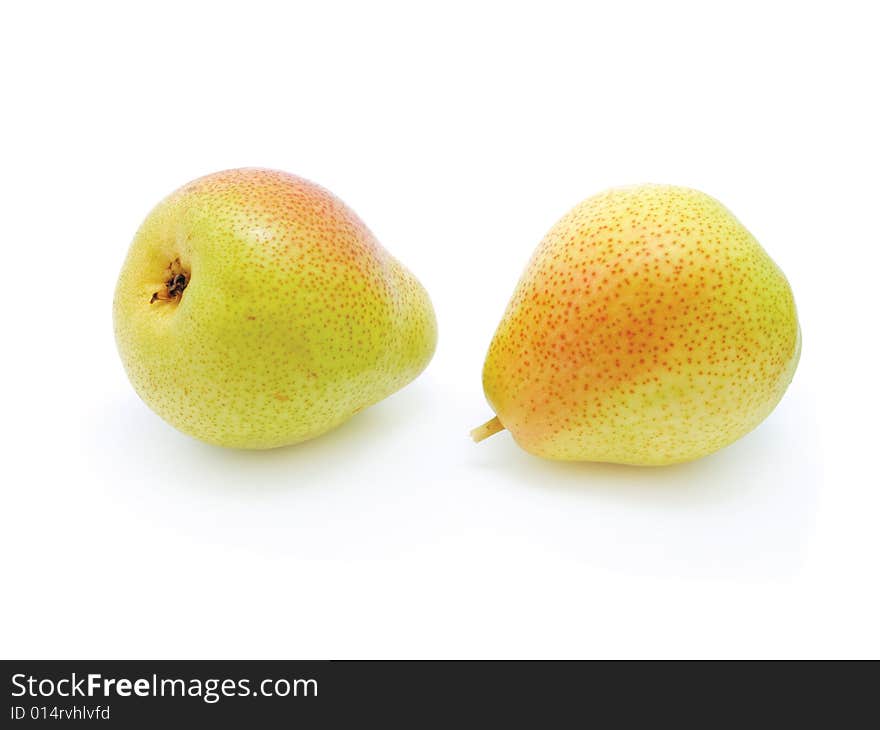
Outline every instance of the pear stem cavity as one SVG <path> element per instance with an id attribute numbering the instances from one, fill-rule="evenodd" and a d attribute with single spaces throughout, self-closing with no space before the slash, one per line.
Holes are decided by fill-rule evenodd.
<path id="1" fill-rule="evenodd" d="M 498 418 L 497 415 L 490 420 L 478 427 L 472 430 L 470 434 L 474 442 L 480 442 L 487 438 L 488 438 L 501 431 L 505 430 L 505 428 Z"/>

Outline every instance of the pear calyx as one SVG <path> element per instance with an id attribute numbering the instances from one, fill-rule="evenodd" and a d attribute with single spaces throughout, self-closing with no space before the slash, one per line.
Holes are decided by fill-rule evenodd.
<path id="1" fill-rule="evenodd" d="M 169 278 L 164 282 L 165 289 L 153 293 L 149 303 L 152 304 L 156 301 L 172 301 L 178 299 L 186 288 L 189 282 L 189 273 L 184 270 L 178 257 L 168 267 L 168 274 Z"/>

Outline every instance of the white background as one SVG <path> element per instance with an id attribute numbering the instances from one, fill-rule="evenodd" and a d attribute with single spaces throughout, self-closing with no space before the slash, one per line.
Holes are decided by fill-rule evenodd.
<path id="1" fill-rule="evenodd" d="M 877 314 L 880 215 L 877 23 L 869 3 L 637 3 L 257 3 L 6 3 L 0 13 L 3 288 L 3 477 L 0 651 L 6 658 L 647 657 L 880 656 Z M 491 416 L 479 383 L 483 356 L 517 278 L 543 233 L 574 203 L 609 186 L 647 181 L 695 186 L 719 198 L 753 231 L 793 284 L 804 334 L 802 363 L 783 402 L 760 428 L 723 452 L 688 465 L 651 469 L 544 462 L 521 452 L 506 433 L 474 446 L 467 431 Z M 276 167 L 316 180 L 344 199 L 430 290 L 441 326 L 438 354 L 414 384 L 315 442 L 271 452 L 233 452 L 203 445 L 167 427 L 136 398 L 117 358 L 111 330 L 111 291 L 132 235 L 153 204 L 180 185 L 210 171 L 245 165 Z"/>

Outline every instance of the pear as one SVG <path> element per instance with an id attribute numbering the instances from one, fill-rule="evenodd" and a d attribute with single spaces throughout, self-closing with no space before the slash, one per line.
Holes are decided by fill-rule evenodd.
<path id="1" fill-rule="evenodd" d="M 411 382 L 429 363 L 436 345 L 436 319 L 427 293 L 414 276 L 385 250 L 354 212 L 327 190 L 294 175 L 266 169 L 237 169 L 212 174 L 189 183 L 158 203 L 137 231 L 119 276 L 113 307 L 115 335 L 122 362 L 136 392 L 151 409 L 176 428 L 211 444 L 248 449 L 264 449 L 302 442 L 326 432 Z"/>
<path id="2" fill-rule="evenodd" d="M 745 227 L 719 202 L 698 190 L 662 185 L 640 185 L 608 190 L 577 205 L 550 230 L 535 252 L 514 293 L 489 348 L 483 371 L 484 393 L 497 416 L 471 433 L 477 442 L 506 428 L 525 451 L 550 459 L 645 465 L 664 465 L 696 459 L 730 444 L 756 427 L 776 406 L 792 379 L 800 355 L 801 337 L 792 291 L 784 275 Z"/>

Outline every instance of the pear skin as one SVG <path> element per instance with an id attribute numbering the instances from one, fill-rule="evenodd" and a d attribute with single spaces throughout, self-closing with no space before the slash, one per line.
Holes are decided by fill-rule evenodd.
<path id="1" fill-rule="evenodd" d="M 113 307 L 115 336 L 122 362 L 134 388 L 147 405 L 175 428 L 211 444 L 248 449 L 264 449 L 302 442 L 326 432 L 408 384 L 427 366 L 435 349 L 437 333 L 434 311 L 426 291 L 411 273 L 382 248 L 368 228 L 344 203 L 322 187 L 287 173 L 263 169 L 237 169 L 212 174 L 189 183 L 159 203 L 142 224 L 131 245 L 117 283 Z"/>
<path id="2" fill-rule="evenodd" d="M 801 337 L 793 294 L 784 274 L 742 224 L 720 202 L 697 190 L 663 185 L 640 185 L 609 190 L 578 204 L 553 227 L 539 245 L 519 283 L 492 340 L 483 369 L 484 392 L 497 416 L 471 433 L 478 441 L 506 428 L 527 452 L 550 459 L 644 465 L 664 465 L 696 459 L 725 447 L 755 428 L 777 405 L 793 377 L 801 351 Z"/>

